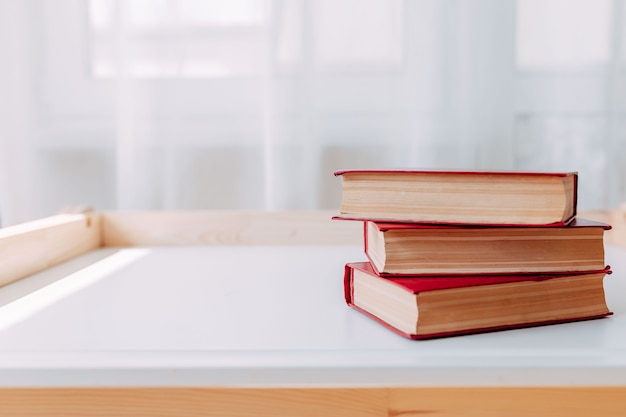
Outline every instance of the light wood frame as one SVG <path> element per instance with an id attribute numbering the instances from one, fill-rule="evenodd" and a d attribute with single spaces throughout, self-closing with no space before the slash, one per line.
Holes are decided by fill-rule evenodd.
<path id="1" fill-rule="evenodd" d="M 362 234 L 362 226 L 356 222 L 331 221 L 332 211 L 259 212 L 251 211 L 132 211 L 134 212 L 66 213 L 18 225 L 0 229 L 0 287 L 100 247 L 164 246 L 191 245 L 289 245 L 359 244 Z"/>
<path id="2" fill-rule="evenodd" d="M 178 387 L 164 388 L 130 387 L 107 388 L 101 387 L 0 388 L 0 415 L 5 416 L 206 416 L 420 416 L 424 415 L 449 416 L 605 416 L 623 416 L 626 409 L 626 386 L 524 387 L 414 387 L 234 388 Z M 64 214 L 0 230 L 0 286 L 12 282 L 99 247 L 108 246 L 120 247 L 162 245 L 211 245 L 336 244 L 359 245 L 362 238 L 362 225 L 357 222 L 332 222 L 332 212 L 236 212 L 198 211 L 194 212 L 115 212 Z M 580 215 L 612 224 L 613 230 L 607 233 L 606 242 L 626 248 L 626 221 L 622 212 L 591 212 Z"/>

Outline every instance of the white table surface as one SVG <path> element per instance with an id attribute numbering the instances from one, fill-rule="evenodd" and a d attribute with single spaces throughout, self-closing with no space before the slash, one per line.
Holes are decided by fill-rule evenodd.
<path id="1" fill-rule="evenodd" d="M 295 247 L 210 247 L 101 249 L 4 288 L 0 292 L 0 387 L 125 386 L 271 387 L 488 386 L 563 386 L 626 385 L 626 251 L 607 246 L 606 259 L 615 272 L 605 278 L 605 292 L 613 317 L 597 320 L 415 342 L 402 338 L 345 305 L 343 297 L 343 267 L 346 262 L 365 260 L 360 247 L 333 246 Z M 30 286 L 48 284 L 26 295 Z"/>

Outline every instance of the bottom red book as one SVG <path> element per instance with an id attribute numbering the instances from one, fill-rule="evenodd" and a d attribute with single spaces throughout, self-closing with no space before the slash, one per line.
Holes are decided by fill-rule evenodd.
<path id="1" fill-rule="evenodd" d="M 609 267 L 597 272 L 560 275 L 461 276 L 451 277 L 422 277 L 412 276 L 388 278 L 377 275 L 368 261 L 346 264 L 344 278 L 345 298 L 348 305 L 369 316 L 400 335 L 413 339 L 424 339 L 593 319 L 611 315 L 606 303 L 603 284 L 604 277 L 611 272 Z"/>

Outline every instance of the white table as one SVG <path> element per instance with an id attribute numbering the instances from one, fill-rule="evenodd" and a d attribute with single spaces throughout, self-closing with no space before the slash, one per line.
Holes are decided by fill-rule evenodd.
<path id="1" fill-rule="evenodd" d="M 196 415 L 276 415 L 284 412 L 305 415 L 385 415 L 390 411 L 407 414 L 438 410 L 439 415 L 507 415 L 516 409 L 543 415 L 620 415 L 626 415 L 626 250 L 607 246 L 607 260 L 615 272 L 604 279 L 608 305 L 615 314 L 605 319 L 415 342 L 400 337 L 345 305 L 343 298 L 343 264 L 364 259 L 361 246 L 214 246 L 101 248 L 0 289 L 0 415 L 37 415 L 37 409 L 47 415 L 109 415 L 113 409 L 119 415 L 139 415 L 147 410 L 153 415 Z"/>

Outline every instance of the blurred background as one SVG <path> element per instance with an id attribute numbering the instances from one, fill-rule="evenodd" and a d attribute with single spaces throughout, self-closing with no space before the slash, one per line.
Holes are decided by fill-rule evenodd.
<path id="1" fill-rule="evenodd" d="M 97 210 L 226 209 L 280 210 L 335 209 L 340 204 L 340 180 L 333 176 L 334 170 L 353 168 L 410 168 L 579 171 L 579 208 L 584 209 L 613 208 L 626 199 L 626 4 L 619 0 L 0 0 L 0 221 L 3 226 L 53 214 L 70 204 L 88 204 Z"/>

